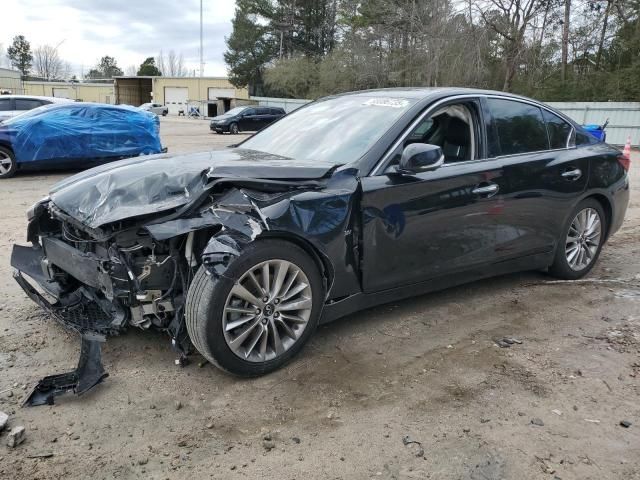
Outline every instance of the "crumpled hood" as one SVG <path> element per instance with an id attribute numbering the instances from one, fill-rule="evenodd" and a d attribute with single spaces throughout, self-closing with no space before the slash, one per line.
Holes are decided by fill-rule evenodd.
<path id="1" fill-rule="evenodd" d="M 153 214 L 181 207 L 198 196 L 212 179 L 225 177 L 240 178 L 290 180 L 309 180 L 324 177 L 336 165 L 305 162 L 257 151 L 238 148 L 183 155 L 159 155 L 140 157 L 110 163 L 80 173 L 62 181 L 52 187 L 50 197 L 54 204 L 63 211 L 91 228 L 96 228 L 109 223 L 137 216 Z"/>

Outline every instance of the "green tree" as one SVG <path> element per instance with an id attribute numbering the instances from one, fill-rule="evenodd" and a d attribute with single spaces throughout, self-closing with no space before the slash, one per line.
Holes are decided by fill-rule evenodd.
<path id="1" fill-rule="evenodd" d="M 149 57 L 141 64 L 137 74 L 139 76 L 161 76 L 162 72 L 156 66 L 154 57 Z"/>
<path id="2" fill-rule="evenodd" d="M 263 71 L 267 63 L 273 60 L 276 52 L 274 39 L 269 32 L 269 28 L 256 22 L 251 17 L 255 17 L 250 8 L 251 1 L 246 0 L 239 0 L 232 23 L 233 31 L 226 41 L 228 48 L 224 55 L 225 61 L 229 68 L 229 81 L 237 87 L 249 86 L 251 95 L 264 95 Z"/>
<path id="3" fill-rule="evenodd" d="M 86 77 L 86 78 L 93 79 L 111 78 L 117 76 L 122 76 L 123 72 L 117 65 L 115 58 L 108 56 L 103 56 L 98 64 L 95 68 L 90 70 Z"/>
<path id="4" fill-rule="evenodd" d="M 13 38 L 13 43 L 7 50 L 7 56 L 13 66 L 19 70 L 22 74 L 24 76 L 28 75 L 32 65 L 33 57 L 31 50 L 30 44 L 23 35 L 18 35 Z"/>

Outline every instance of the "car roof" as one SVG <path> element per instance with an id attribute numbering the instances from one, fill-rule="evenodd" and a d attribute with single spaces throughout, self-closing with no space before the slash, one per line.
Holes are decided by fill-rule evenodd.
<path id="1" fill-rule="evenodd" d="M 42 96 L 26 95 L 0 95 L 0 98 L 20 99 L 24 99 L 45 100 L 50 101 L 54 103 L 63 103 L 74 102 L 74 100 L 65 98 L 57 97 Z"/>
<path id="2" fill-rule="evenodd" d="M 386 88 L 347 92 L 330 96 L 324 98 L 330 98 L 344 96 L 355 96 L 370 97 L 403 98 L 419 100 L 423 100 L 438 96 L 438 97 L 460 95 L 497 95 L 541 103 L 539 101 L 511 93 L 493 90 L 459 87 L 395 87 L 393 88 Z"/>

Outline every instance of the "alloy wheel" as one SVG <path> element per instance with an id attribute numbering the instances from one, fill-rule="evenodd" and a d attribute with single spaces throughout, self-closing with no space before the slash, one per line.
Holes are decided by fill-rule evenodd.
<path id="1" fill-rule="evenodd" d="M 0 175 L 5 175 L 9 173 L 12 167 L 12 160 L 9 156 L 9 155 L 1 151 L 0 152 Z"/>
<path id="2" fill-rule="evenodd" d="M 227 298 L 224 309 L 222 326 L 226 343 L 234 354 L 243 359 L 252 362 L 263 362 L 275 359 L 291 348 L 302 335 L 310 319 L 312 308 L 312 292 L 309 280 L 301 268 L 286 260 L 274 259 L 257 264 L 244 273 L 234 285 Z"/>
<path id="3" fill-rule="evenodd" d="M 567 262 L 571 269 L 578 271 L 582 270 L 588 267 L 595 258 L 601 241 L 602 233 L 602 224 L 599 213 L 593 208 L 586 208 L 577 213 L 569 228 L 566 240 L 565 249 Z"/>
<path id="4" fill-rule="evenodd" d="M 238 134 L 239 130 L 238 125 L 234 123 L 230 125 L 230 133 L 233 134 Z"/>

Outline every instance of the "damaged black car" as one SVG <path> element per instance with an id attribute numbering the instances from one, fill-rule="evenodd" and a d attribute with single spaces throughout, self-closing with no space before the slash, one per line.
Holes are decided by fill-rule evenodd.
<path id="1" fill-rule="evenodd" d="M 528 269 L 544 269 L 563 279 L 576 279 L 590 272 L 606 240 L 621 226 L 629 198 L 628 161 L 618 150 L 596 139 L 567 117 L 533 100 L 498 92 L 447 88 L 441 89 L 391 89 L 358 92 L 321 99 L 294 112 L 233 148 L 203 153 L 136 158 L 85 171 L 61 182 L 28 211 L 28 246 L 14 246 L 12 261 L 16 279 L 28 295 L 62 324 L 82 334 L 83 346 L 77 371 L 47 378 L 37 388 L 34 403 L 50 402 L 53 395 L 63 391 L 83 392 L 106 376 L 99 360 L 99 342 L 128 328 L 164 330 L 183 359 L 194 349 L 223 370 L 242 376 L 262 375 L 281 367 L 301 349 L 318 325 L 362 309 L 477 279 Z"/>

